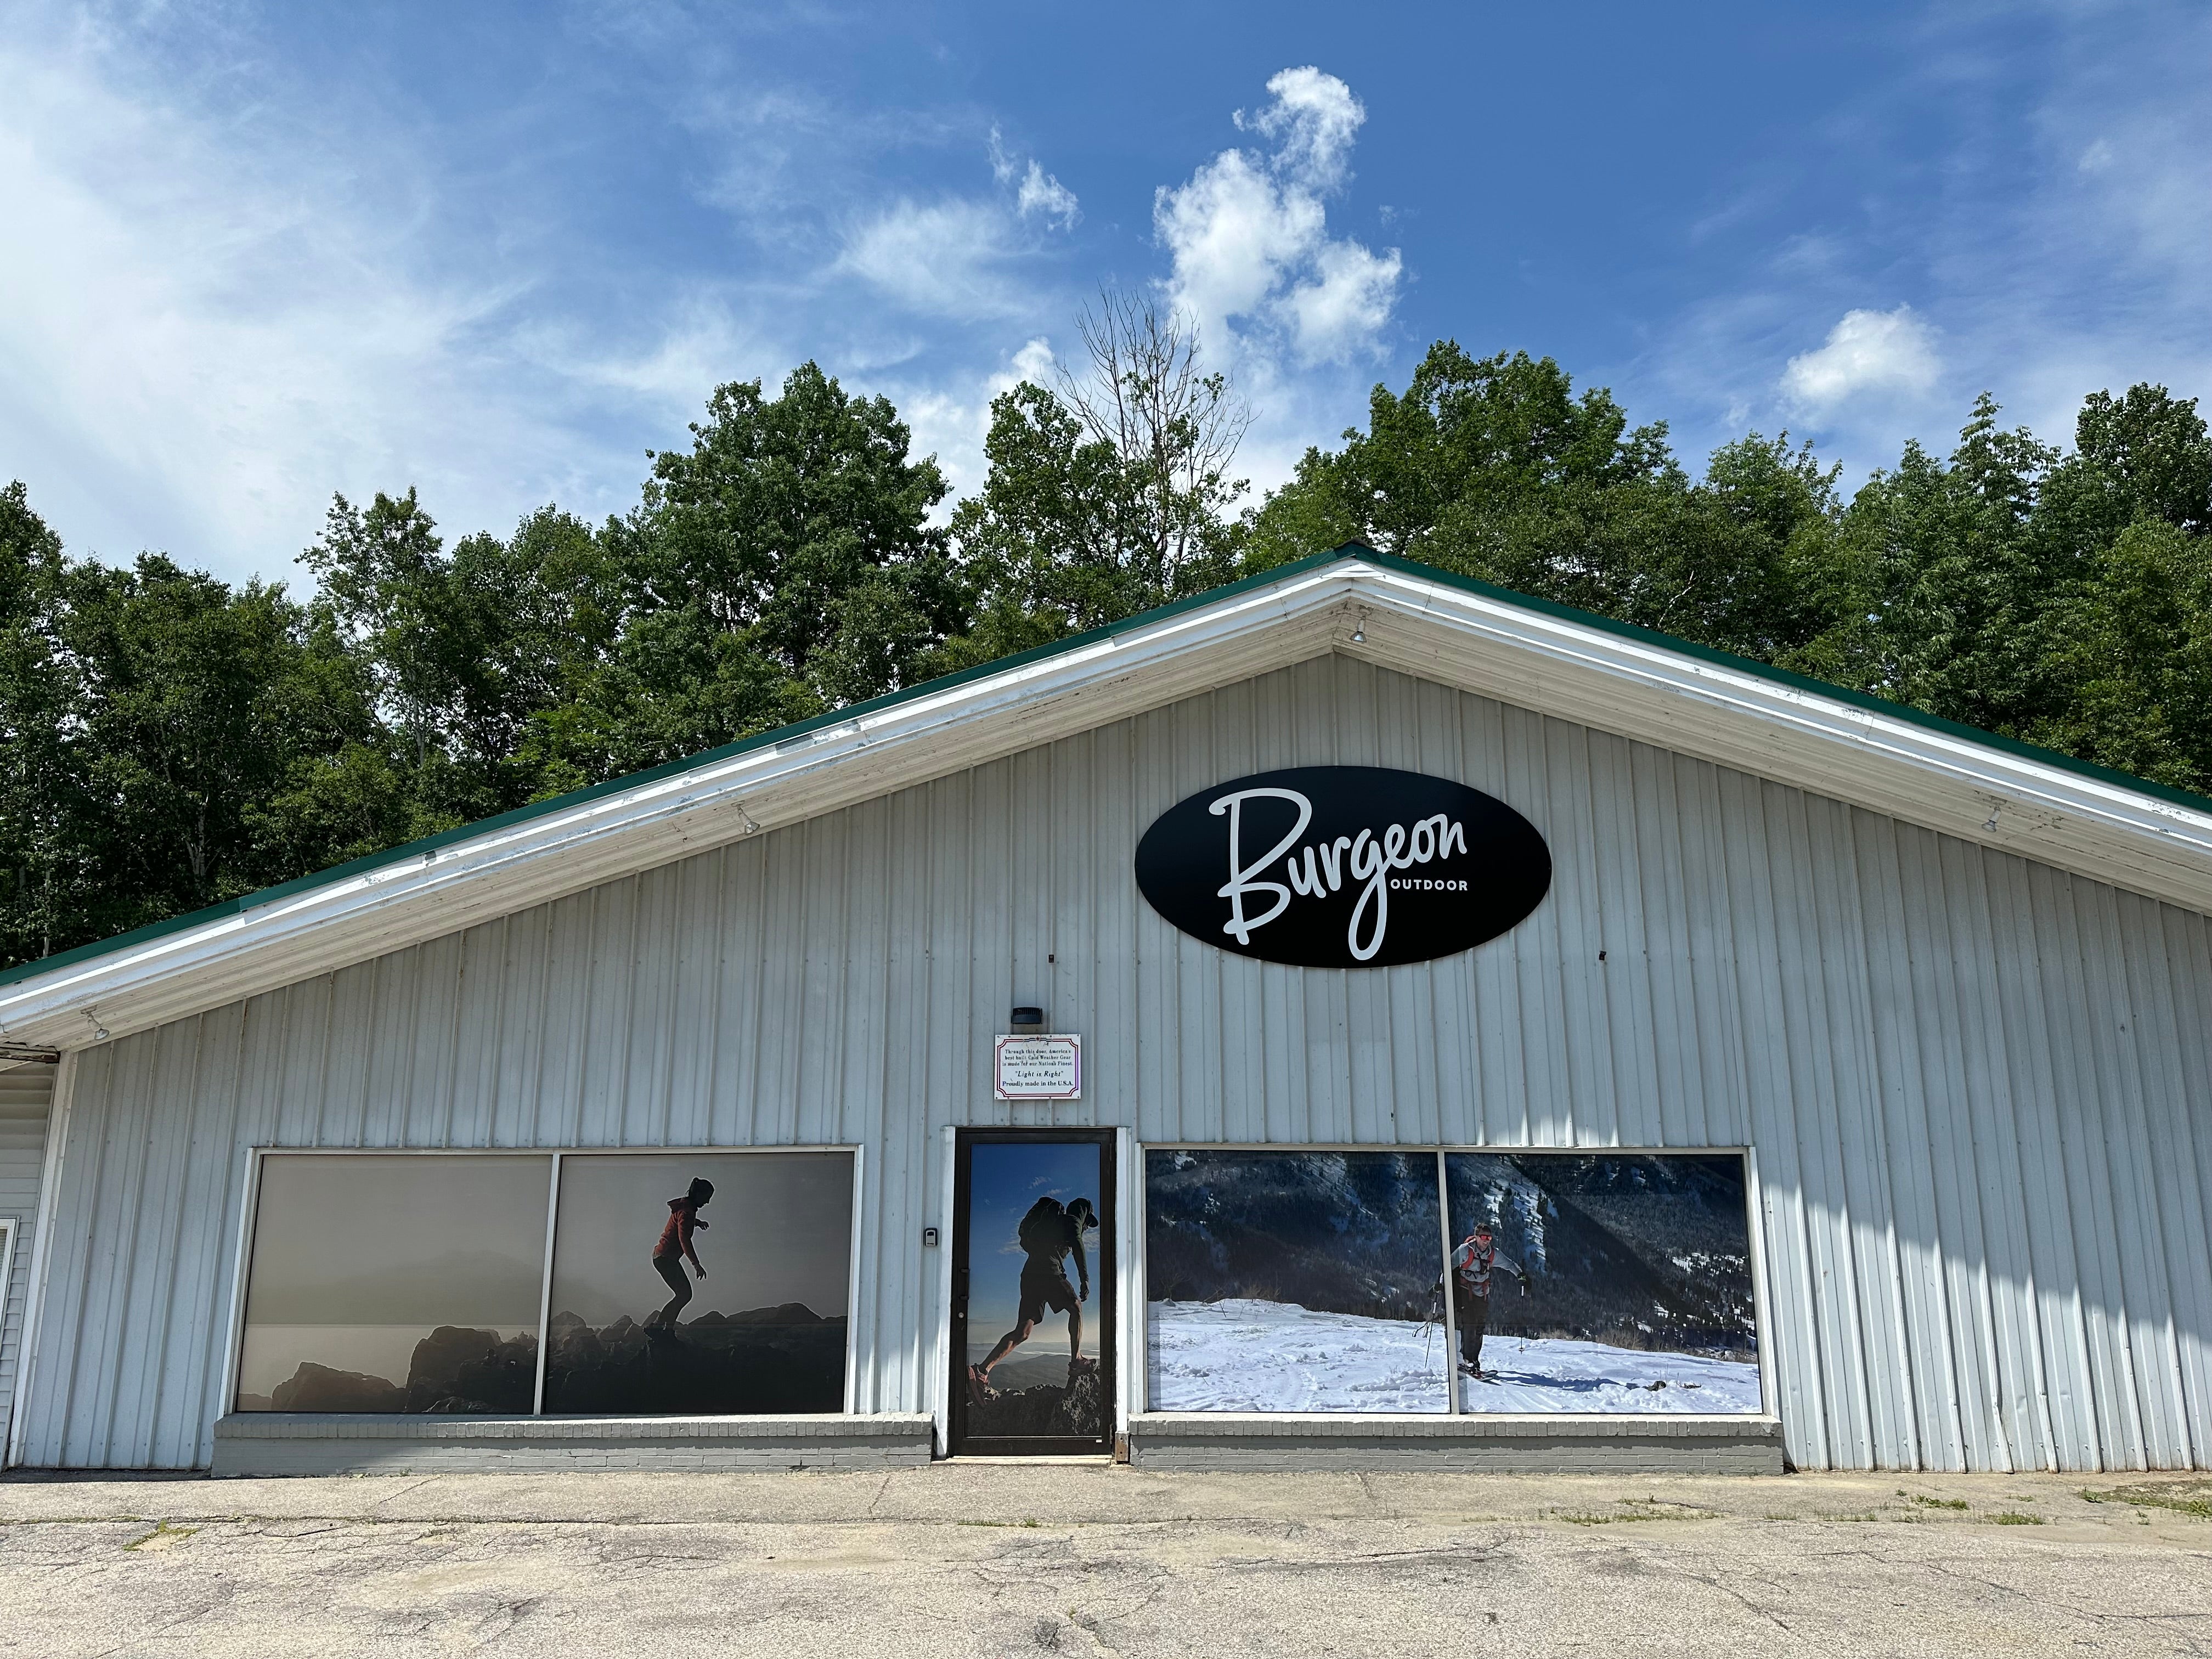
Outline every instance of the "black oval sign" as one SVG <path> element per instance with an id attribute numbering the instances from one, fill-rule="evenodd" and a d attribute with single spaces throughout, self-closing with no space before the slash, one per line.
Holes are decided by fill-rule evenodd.
<path id="1" fill-rule="evenodd" d="M 1553 871 L 1547 847 L 1534 826 L 1504 802 L 1460 783 L 1404 771 L 1361 767 L 1310 767 L 1275 771 L 1222 783 L 1185 799 L 1155 820 L 1136 848 L 1135 878 L 1150 904 L 1177 928 L 1228 951 L 1290 965 L 1327 968 L 1382 967 L 1425 960 L 1466 951 L 1511 928 L 1532 912 L 1547 891 Z"/>

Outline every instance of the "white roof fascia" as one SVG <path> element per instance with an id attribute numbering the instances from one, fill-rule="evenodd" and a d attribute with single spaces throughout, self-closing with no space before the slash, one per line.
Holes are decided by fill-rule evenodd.
<path id="1" fill-rule="evenodd" d="M 1352 557 L 1039 659 L 894 703 L 785 744 L 757 748 L 479 835 L 0 988 L 0 1040 L 69 1049 L 221 1006 L 724 844 L 972 767 L 1331 650 L 1808 790 L 2212 914 L 2212 814 L 1678 650 Z"/>

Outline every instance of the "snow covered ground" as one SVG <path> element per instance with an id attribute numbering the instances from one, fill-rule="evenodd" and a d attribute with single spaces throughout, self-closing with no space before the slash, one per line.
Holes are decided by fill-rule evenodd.
<path id="1" fill-rule="evenodd" d="M 1462 1410 L 1469 1413 L 1756 1413 L 1760 1408 L 1758 1364 L 1667 1352 L 1646 1352 L 1575 1340 L 1490 1337 L 1483 1346 L 1483 1367 L 1495 1380 L 1461 1377 Z"/>
<path id="2" fill-rule="evenodd" d="M 1444 1340 L 1441 1327 L 1431 1327 L 1425 1343 L 1420 1324 L 1309 1310 L 1297 1304 L 1226 1298 L 1216 1303 L 1154 1302 L 1148 1305 L 1149 1407 L 1154 1410 L 1441 1412 L 1447 1409 Z"/>
<path id="3" fill-rule="evenodd" d="M 1409 1322 L 1312 1311 L 1294 1304 L 1234 1298 L 1214 1303 L 1154 1302 L 1148 1308 L 1148 1405 L 1152 1410 L 1278 1412 L 1441 1412 L 1447 1409 L 1443 1330 Z M 1497 1382 L 1462 1378 L 1462 1410 L 1499 1413 L 1746 1413 L 1760 1407 L 1756 1364 L 1668 1352 L 1648 1352 L 1568 1339 L 1492 1338 L 1485 1345 L 1483 1361 Z"/>

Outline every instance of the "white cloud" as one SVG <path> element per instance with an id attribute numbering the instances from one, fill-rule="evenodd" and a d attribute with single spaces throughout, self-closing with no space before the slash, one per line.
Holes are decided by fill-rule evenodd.
<path id="1" fill-rule="evenodd" d="M 992 377 L 991 388 L 994 396 L 1025 381 L 1042 387 L 1052 385 L 1053 371 L 1057 361 L 1047 337 L 1041 336 L 1029 340 L 1012 356 L 1006 373 Z"/>
<path id="2" fill-rule="evenodd" d="M 416 483 L 447 532 L 501 527 L 549 498 L 592 516 L 634 501 L 643 447 L 678 434 L 711 385 L 786 364 L 725 293 L 692 284 L 620 317 L 584 319 L 546 291 L 542 223 L 511 193 L 494 238 L 456 234 L 450 180 L 438 150 L 399 124 L 361 120 L 361 111 L 309 106 L 271 79 L 255 101 L 228 101 L 222 68 L 198 76 L 114 33 L 21 31 L 0 53 L 0 479 L 18 477 L 72 551 L 119 561 L 153 547 L 234 580 L 255 573 L 300 585 L 293 557 L 317 530 L 334 490 L 356 498 Z"/>
<path id="3" fill-rule="evenodd" d="M 994 177 L 1001 185 L 1017 185 L 1014 211 L 1023 219 L 1036 217 L 1057 222 L 1061 230 L 1071 229 L 1080 216 L 1077 196 L 1046 171 L 1035 157 L 1027 158 L 1025 167 L 1005 149 L 1000 129 L 994 125 L 988 136 L 988 149 Z"/>
<path id="4" fill-rule="evenodd" d="M 0 41 L 0 483 L 19 475 L 73 552 L 120 559 L 150 545 L 235 580 L 256 573 L 301 584 L 293 557 L 319 528 L 330 496 L 416 485 L 448 533 L 500 528 L 549 499 L 592 518 L 633 504 L 646 449 L 678 444 L 713 385 L 760 377 L 773 389 L 798 361 L 812 356 L 854 391 L 890 395 L 960 490 L 981 485 L 990 398 L 1023 380 L 1050 381 L 1052 343 L 1098 272 L 1133 256 L 1039 158 L 993 139 L 990 180 L 974 174 L 972 106 L 848 108 L 794 74 L 749 78 L 672 40 L 602 68 L 616 90 L 563 83 L 549 93 L 460 113 L 394 95 L 372 75 L 337 82 L 301 69 L 282 29 L 244 11 L 223 39 L 129 19 L 94 29 L 53 6 Z M 1241 471 L 1278 483 L 1311 439 L 1358 416 L 1374 347 L 1396 313 L 1399 257 L 1328 230 L 1364 112 L 1344 83 L 1310 68 L 1279 74 L 1237 142 L 1161 194 L 1153 268 L 1217 320 L 1211 343 L 1261 408 Z M 634 199 L 624 166 L 604 166 L 598 129 L 623 88 L 650 89 L 683 160 L 649 203 Z"/>
<path id="5" fill-rule="evenodd" d="M 1017 211 L 1024 218 L 1036 216 L 1057 221 L 1062 229 L 1072 228 L 1079 216 L 1078 198 L 1054 176 L 1045 173 L 1037 160 L 1030 159 L 1017 196 Z"/>
<path id="6" fill-rule="evenodd" d="M 929 204 L 901 200 L 855 227 L 847 238 L 836 268 L 860 276 L 896 302 L 921 313 L 965 321 L 1017 314 L 1024 307 L 1019 295 L 1005 281 L 1001 267 L 1021 252 L 1007 215 L 994 203 L 954 198 Z"/>
<path id="7" fill-rule="evenodd" d="M 1275 101 L 1252 118 L 1238 111 L 1234 118 L 1240 128 L 1247 127 L 1278 142 L 1277 167 L 1300 178 L 1312 191 L 1327 191 L 1340 187 L 1346 180 L 1348 158 L 1358 129 L 1365 118 L 1365 110 L 1344 82 L 1312 66 L 1280 70 L 1267 85 Z"/>
<path id="8" fill-rule="evenodd" d="M 1927 393 L 1936 386 L 1939 372 L 1933 327 L 1902 303 L 1891 312 L 1852 309 L 1832 327 L 1821 348 L 1790 358 L 1780 381 L 1784 394 L 1797 406 L 1810 412 L 1823 410 L 1861 393 L 1877 392 Z"/>
<path id="9" fill-rule="evenodd" d="M 1923 52 L 1903 79 L 1878 82 L 1810 131 L 1808 142 L 1845 155 L 1881 151 L 1876 133 L 1913 146 L 1940 140 L 1906 171 L 1862 170 L 1848 189 L 1793 196 L 1780 185 L 1729 234 L 1728 276 L 1660 332 L 1638 362 L 1595 367 L 1638 407 L 1666 412 L 1686 454 L 1783 423 L 1814 436 L 1851 481 L 1893 463 L 1909 437 L 1946 452 L 1982 389 L 2046 441 L 2069 441 L 2084 395 L 2150 380 L 2191 396 L 2212 389 L 2212 100 L 2200 67 L 2212 52 L 2212 12 L 2054 6 L 2008 46 L 1973 8 L 1927 21 Z M 1839 318 L 1867 291 L 1910 290 L 1921 341 L 1877 326 L 1898 313 L 1869 312 L 1814 350 L 1805 319 Z M 2004 121 L 1923 129 L 1923 112 L 1966 83 L 1986 87 Z M 2008 164 L 1991 165 L 1998 132 Z"/>
<path id="10" fill-rule="evenodd" d="M 1314 355 L 1332 357 L 1345 356 L 1354 344 L 1374 339 L 1388 321 L 1395 302 L 1401 267 L 1396 252 L 1378 257 L 1355 241 L 1341 240 L 1324 245 L 1316 256 L 1316 280 L 1292 289 L 1284 302 L 1295 320 L 1297 339 L 1316 348 Z"/>
<path id="11" fill-rule="evenodd" d="M 459 425 L 482 417 L 452 360 L 493 327 L 516 290 L 500 283 L 428 276 L 410 267 L 406 225 L 421 216 L 419 202 L 368 199 L 360 182 L 309 152 L 281 168 L 250 163 L 188 114 L 152 95 L 123 95 L 76 64 L 12 53 L 0 58 L 0 207 L 12 252 L 0 260 L 0 349 L 10 392 L 0 411 L 0 445 L 33 485 L 33 501 L 111 557 L 168 542 L 299 544 L 334 487 L 359 488 L 404 445 L 389 415 L 401 386 Z"/>
<path id="12" fill-rule="evenodd" d="M 1032 308 L 1032 299 L 1012 271 L 1018 262 L 1036 255 L 1042 246 L 1023 226 L 1031 220 L 1068 231 L 1079 217 L 1078 198 L 1033 157 L 1019 160 L 1006 151 L 999 128 L 992 128 L 988 144 L 994 179 L 1010 193 L 1000 200 L 954 197 L 925 204 L 902 198 L 863 220 L 848 230 L 832 270 L 860 277 L 911 312 L 955 321 L 973 322 L 1017 316 Z"/>
<path id="13" fill-rule="evenodd" d="M 1328 236 L 1326 201 L 1349 180 L 1349 157 L 1364 110 L 1345 82 L 1313 67 L 1283 70 L 1267 83 L 1273 101 L 1254 116 L 1237 114 L 1237 125 L 1273 143 L 1271 152 L 1227 149 L 1198 168 L 1186 184 L 1155 193 L 1154 231 L 1173 261 L 1165 286 L 1170 302 L 1193 317 L 1217 349 L 1231 338 L 1264 357 L 1279 338 L 1303 364 L 1341 362 L 1375 351 L 1395 307 L 1402 264 L 1396 249 L 1376 254 L 1355 240 Z"/>

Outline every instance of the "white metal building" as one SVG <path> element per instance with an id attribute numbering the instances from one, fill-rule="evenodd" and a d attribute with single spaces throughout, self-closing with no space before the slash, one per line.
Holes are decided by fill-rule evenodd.
<path id="1" fill-rule="evenodd" d="M 19 969 L 0 982 L 0 1223 L 14 1222 L 0 1369 L 10 1464 L 173 1469 L 858 1462 L 958 1450 L 952 1253 L 956 1130 L 1030 1127 L 1113 1131 L 1112 1418 L 1138 1461 L 1603 1464 L 1609 1458 L 1750 1467 L 2063 1469 L 2205 1467 L 2211 1447 L 2212 804 L 1771 670 L 1352 548 L 1102 631 Z M 1468 1413 L 1410 1418 L 1165 1411 L 1146 1384 L 1146 1149 L 1149 1147 L 1748 1149 L 1760 1404 L 1740 1421 Z M 236 1411 L 258 1159 L 299 1150 L 848 1148 L 855 1171 L 842 1408 L 741 1417 Z M 1273 768 L 1384 767 L 1473 786 L 1534 823 L 1553 860 L 1548 896 L 1512 931 L 1454 955 L 1365 971 L 1291 967 L 1230 953 L 1173 927 L 1138 892 L 1131 859 L 1148 824 L 1195 791 Z M 1080 1098 L 1032 1104 L 994 1098 L 993 1046 L 1024 1004 L 1083 1042 Z"/>

